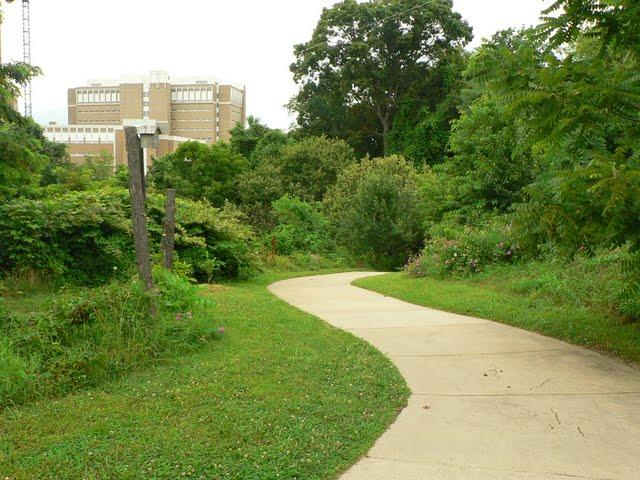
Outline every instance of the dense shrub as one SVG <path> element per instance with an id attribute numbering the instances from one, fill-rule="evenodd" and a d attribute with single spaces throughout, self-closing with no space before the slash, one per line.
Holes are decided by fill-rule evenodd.
<path id="1" fill-rule="evenodd" d="M 133 267 L 133 249 L 131 231 L 129 194 L 125 189 L 108 188 L 94 191 L 76 192 L 40 200 L 23 199 L 0 205 L 0 269 L 5 272 L 33 270 L 77 283 L 102 283 L 115 276 L 126 275 Z M 208 203 L 179 199 L 177 203 L 176 253 L 191 275 L 199 281 L 244 276 L 252 270 L 255 264 L 255 254 L 252 249 L 253 237 L 251 230 L 241 222 L 239 213 L 232 208 L 214 209 Z M 164 212 L 164 196 L 150 193 L 148 197 L 149 225 L 152 252 L 159 250 Z"/>
<path id="2" fill-rule="evenodd" d="M 283 196 L 272 204 L 273 211 L 277 219 L 278 224 L 265 238 L 266 246 L 276 253 L 283 255 L 289 255 L 295 252 L 317 253 L 324 253 L 333 249 L 333 243 L 329 236 L 328 221 L 316 206 L 298 199 L 287 196 Z"/>
<path id="3" fill-rule="evenodd" d="M 229 146 L 223 143 L 211 145 L 203 144 L 195 141 L 182 143 L 175 152 L 154 160 L 148 175 L 149 183 L 160 189 L 173 188 L 177 190 L 178 195 L 195 200 L 206 200 L 216 207 L 222 207 L 227 200 L 233 201 L 236 197 L 236 185 L 237 177 L 248 168 L 247 161 L 243 156 L 231 150 Z"/>
<path id="4" fill-rule="evenodd" d="M 221 209 L 211 207 L 207 202 L 197 202 L 178 198 L 176 205 L 176 236 L 175 249 L 177 257 L 188 265 L 189 275 L 199 282 L 209 282 L 226 278 L 235 278 L 246 277 L 253 272 L 257 261 L 254 246 L 254 237 L 251 228 L 243 223 L 240 212 L 229 204 Z M 163 196 L 155 194 L 148 197 L 150 223 L 149 228 L 154 246 L 158 247 L 161 239 L 165 200 Z"/>
<path id="5" fill-rule="evenodd" d="M 281 197 L 286 194 L 285 185 L 278 169 L 269 163 L 258 165 L 254 170 L 247 171 L 238 177 L 238 198 L 241 209 L 246 215 L 248 221 L 258 232 L 263 233 L 273 228 L 276 224 L 276 219 L 271 207 L 272 203 Z"/>
<path id="6" fill-rule="evenodd" d="M 60 295 L 43 310 L 26 314 L 18 314 L 0 309 L 0 408 L 38 397 L 61 394 L 83 387 L 95 385 L 169 352 L 175 353 L 194 350 L 202 343 L 217 336 L 219 325 L 210 316 L 210 301 L 198 293 L 198 288 L 167 272 L 156 270 L 154 274 L 157 290 L 152 296 L 144 292 L 138 281 L 113 282 L 105 286 Z M 148 314 L 151 300 L 157 304 L 157 313 L 153 317 Z"/>
<path id="7" fill-rule="evenodd" d="M 500 263 L 511 262 L 517 257 L 517 248 L 512 239 L 510 225 L 505 217 L 486 218 L 481 224 L 475 226 L 461 225 L 454 222 L 445 221 L 432 227 L 429 233 L 430 237 L 420 255 L 412 259 L 405 267 L 405 271 L 412 276 L 418 277 L 429 276 L 440 276 L 448 274 L 456 274 L 460 275 L 481 272 L 489 267 Z"/>
<path id="8" fill-rule="evenodd" d="M 0 205 L 0 268 L 5 271 L 22 271 L 31 269 L 59 276 L 64 276 L 75 281 L 94 283 L 107 280 L 116 274 L 127 270 L 132 262 L 129 216 L 124 208 L 125 196 L 114 190 L 72 193 L 58 197 L 39 200 L 21 199 Z"/>
<path id="9" fill-rule="evenodd" d="M 347 143 L 341 140 L 335 140 L 324 137 L 310 137 L 282 148 L 282 154 L 272 160 L 272 164 L 278 169 L 279 175 L 285 187 L 285 193 L 298 197 L 306 201 L 321 201 L 325 193 L 335 182 L 339 174 L 342 170 L 356 162 L 355 152 Z"/>
<path id="10" fill-rule="evenodd" d="M 365 258 L 377 267 L 388 268 L 400 267 L 410 256 L 418 251 L 422 243 L 423 236 L 421 225 L 418 192 L 419 177 L 414 167 L 400 157 L 395 156 L 387 158 L 365 159 L 359 164 L 353 165 L 342 172 L 336 183 L 327 194 L 324 202 L 336 240 L 341 245 L 355 255 Z"/>

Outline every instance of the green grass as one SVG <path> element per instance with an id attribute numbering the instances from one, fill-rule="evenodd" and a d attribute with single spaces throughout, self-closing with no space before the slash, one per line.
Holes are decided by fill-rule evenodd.
<path id="1" fill-rule="evenodd" d="M 500 267 L 475 277 L 435 279 L 431 278 L 412 278 L 403 273 L 397 273 L 357 280 L 355 285 L 412 303 L 437 309 L 489 319 L 533 331 L 616 356 L 622 359 L 640 364 L 640 324 L 626 321 L 612 311 L 611 305 L 620 287 L 620 277 L 611 265 L 599 264 L 594 259 L 594 265 L 583 262 L 571 264 L 558 264 L 538 263 Z"/>
<path id="2" fill-rule="evenodd" d="M 226 327 L 222 340 L 208 343 L 198 353 L 164 360 L 162 364 L 128 375 L 120 380 L 54 400 L 46 400 L 0 412 L 0 479 L 161 479 L 194 478 L 219 479 L 334 478 L 364 454 L 406 403 L 409 391 L 398 371 L 383 355 L 364 342 L 290 306 L 270 294 L 265 286 L 279 278 L 271 273 L 252 281 L 209 288 L 215 305 L 210 312 L 212 323 Z"/>

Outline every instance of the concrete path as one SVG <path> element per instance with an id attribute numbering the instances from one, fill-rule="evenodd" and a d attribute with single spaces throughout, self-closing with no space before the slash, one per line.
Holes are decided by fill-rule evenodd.
<path id="1" fill-rule="evenodd" d="M 423 308 L 351 286 L 353 280 L 375 273 L 348 273 L 287 280 L 271 285 L 271 291 L 288 302 L 366 340 L 383 352 L 396 364 L 412 391 L 408 406 L 364 458 L 341 477 L 345 480 L 499 480 L 619 479 L 640 480 L 640 371 L 595 353 L 535 334 L 488 321 Z"/>

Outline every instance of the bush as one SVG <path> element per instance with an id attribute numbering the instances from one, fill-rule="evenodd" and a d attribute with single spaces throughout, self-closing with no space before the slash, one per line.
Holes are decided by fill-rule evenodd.
<path id="1" fill-rule="evenodd" d="M 198 202 L 177 198 L 176 207 L 176 231 L 175 252 L 178 259 L 188 265 L 189 272 L 196 281 L 208 283 L 214 280 L 234 278 L 246 278 L 254 272 L 257 262 L 257 257 L 254 246 L 254 236 L 251 228 L 242 223 L 242 214 L 228 203 L 221 209 L 211 207 L 207 202 Z M 157 194 L 149 196 L 148 203 L 150 223 L 149 228 L 154 248 L 159 249 L 162 232 L 162 220 L 164 216 L 165 197 Z"/>
<path id="2" fill-rule="evenodd" d="M 496 264 L 514 261 L 517 256 L 517 248 L 511 237 L 510 226 L 504 217 L 487 218 L 483 223 L 477 226 L 460 225 L 446 221 L 433 227 L 430 231 L 430 237 L 420 255 L 411 259 L 405 267 L 405 271 L 413 277 L 440 276 L 449 274 L 460 275 L 478 273 Z"/>
<path id="3" fill-rule="evenodd" d="M 133 260 L 130 236 L 130 219 L 124 207 L 126 191 L 103 190 L 105 191 L 69 193 L 60 197 L 39 200 L 19 199 L 0 205 L 0 264 L 3 271 L 16 271 L 35 270 L 59 276 L 64 276 L 76 282 L 89 283 L 103 282 L 129 269 Z"/>
<path id="4" fill-rule="evenodd" d="M 198 288 L 167 272 L 156 270 L 154 274 L 157 290 L 153 296 L 157 306 L 157 314 L 152 318 L 148 313 L 152 296 L 144 292 L 138 281 L 116 282 L 94 289 L 84 289 L 71 293 L 63 293 L 41 311 L 28 314 L 19 314 L 0 311 L 0 408 L 37 397 L 63 394 L 83 387 L 96 385 L 169 352 L 175 353 L 191 351 L 206 341 L 217 336 L 217 325 L 209 315 L 211 301 L 199 295 Z"/>
<path id="5" fill-rule="evenodd" d="M 203 144 L 195 141 L 182 143 L 175 152 L 154 160 L 148 175 L 148 180 L 150 184 L 160 189 L 173 188 L 177 190 L 178 195 L 195 200 L 206 200 L 216 207 L 222 207 L 227 200 L 233 201 L 236 197 L 236 187 L 237 177 L 248 168 L 247 160 L 239 154 L 232 151 L 225 143 L 210 145 Z"/>
<path id="6" fill-rule="evenodd" d="M 33 270 L 71 283 L 90 284 L 104 283 L 113 278 L 123 278 L 130 273 L 134 265 L 131 229 L 129 193 L 125 189 L 107 188 L 89 192 L 73 192 L 57 197 L 40 200 L 17 200 L 0 206 L 0 269 L 4 272 Z M 178 199 L 176 217 L 176 256 L 197 281 L 247 276 L 254 269 L 256 262 L 251 229 L 243 224 L 239 212 L 229 207 L 219 209 L 211 207 L 208 203 Z M 158 252 L 160 243 L 165 204 L 165 196 L 149 193 L 147 198 L 151 251 Z"/>
<path id="7" fill-rule="evenodd" d="M 394 268 L 402 266 L 410 256 L 418 251 L 422 243 L 421 214 L 418 202 L 418 191 L 419 177 L 416 169 L 399 156 L 369 160 L 365 159 L 359 164 L 353 165 L 341 173 L 336 183 L 327 194 L 324 203 L 336 241 L 354 255 L 362 257 L 375 266 L 383 268 Z"/>
<path id="8" fill-rule="evenodd" d="M 281 255 L 289 255 L 295 252 L 316 253 L 325 253 L 333 249 L 334 245 L 329 236 L 328 227 L 328 221 L 315 205 L 285 195 L 271 205 L 279 224 L 265 238 L 266 247 Z"/>
<path id="9" fill-rule="evenodd" d="M 270 161 L 277 168 L 285 188 L 285 192 L 306 201 L 321 201 L 325 193 L 335 182 L 340 172 L 356 162 L 355 152 L 347 143 L 341 140 L 335 140 L 324 137 L 311 137 L 293 144 L 285 146 L 279 156 Z"/>

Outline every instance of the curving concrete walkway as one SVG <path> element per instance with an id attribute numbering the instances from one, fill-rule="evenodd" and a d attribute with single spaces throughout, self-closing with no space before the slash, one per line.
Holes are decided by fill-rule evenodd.
<path id="1" fill-rule="evenodd" d="M 352 280 L 376 273 L 347 273 L 287 280 L 270 285 L 271 291 L 288 302 L 368 341 L 390 357 L 406 379 L 412 393 L 408 406 L 364 458 L 341 477 L 345 480 L 502 480 L 617 479 L 640 480 L 640 371 L 598 354 L 532 333 L 488 321 L 423 308 L 351 286 Z"/>

